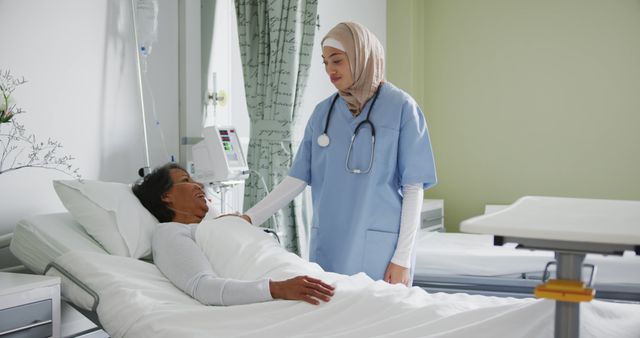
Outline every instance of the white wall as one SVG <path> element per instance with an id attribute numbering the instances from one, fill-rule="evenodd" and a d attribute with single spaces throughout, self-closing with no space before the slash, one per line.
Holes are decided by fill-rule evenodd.
<path id="1" fill-rule="evenodd" d="M 137 169 L 144 165 L 144 147 L 135 63 L 135 51 L 131 22 L 131 2 L 124 0 L 102 0 L 98 1 L 70 0 L 44 1 L 0 0 L 0 31 L 2 35 L 2 50 L 0 54 L 0 68 L 7 69 L 29 81 L 14 93 L 15 103 L 28 112 L 18 116 L 19 121 L 40 140 L 55 139 L 63 144 L 62 152 L 76 158 L 72 163 L 79 168 L 83 178 L 132 183 L 137 177 Z M 168 153 L 177 154 L 178 94 L 177 1 L 159 0 L 159 38 L 149 58 L 148 77 L 153 89 L 158 119 L 163 127 Z M 31 215 L 64 210 L 51 185 L 52 179 L 71 179 L 63 174 L 47 169 L 22 169 L 0 175 L 0 235 L 10 233 L 19 219 Z M 158 130 L 154 125 L 153 115 L 148 107 L 152 167 L 166 161 Z M 0 249 L 0 268 L 7 265 L 9 255 L 7 249 Z"/>

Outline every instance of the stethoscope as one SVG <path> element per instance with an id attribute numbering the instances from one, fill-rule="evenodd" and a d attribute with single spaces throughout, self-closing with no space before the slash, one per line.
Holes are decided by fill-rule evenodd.
<path id="1" fill-rule="evenodd" d="M 352 136 L 347 155 L 345 165 L 347 171 L 354 174 L 366 174 L 370 172 L 374 160 L 375 142 L 375 129 L 373 124 L 370 120 L 370 114 L 377 99 L 381 84 L 376 90 L 373 100 L 367 112 L 366 118 L 357 125 Z M 369 164 L 366 169 L 352 168 L 349 163 L 351 157 L 351 153 L 355 139 L 360 130 L 365 125 L 369 125 L 371 132 L 372 144 Z M 327 147 L 330 143 L 330 139 L 327 133 L 330 120 L 334 105 L 340 93 L 336 93 L 333 99 L 329 109 L 323 133 L 317 138 L 318 145 L 323 148 Z"/>

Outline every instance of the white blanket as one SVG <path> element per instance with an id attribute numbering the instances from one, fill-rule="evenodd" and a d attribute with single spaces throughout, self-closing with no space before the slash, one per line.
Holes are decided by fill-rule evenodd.
<path id="1" fill-rule="evenodd" d="M 284 251 L 268 235 L 236 218 L 223 218 L 201 224 L 196 234 L 197 240 L 211 261 L 214 269 L 224 277 L 252 279 L 266 277 L 282 279 L 301 274 L 313 275 L 336 285 L 336 294 L 330 302 L 317 306 L 295 301 L 277 301 L 230 307 L 203 306 L 171 285 L 153 265 L 129 258 L 92 253 L 69 252 L 56 261 L 100 294 L 100 304 L 97 311 L 104 328 L 114 337 L 376 337 L 380 336 L 407 337 L 553 337 L 554 302 L 545 300 L 501 298 L 455 294 L 429 294 L 417 287 L 412 288 L 373 281 L 364 274 L 347 276 L 324 272 L 317 266 Z M 594 301 L 581 306 L 581 337 L 640 337 L 640 304 L 620 304 Z"/>

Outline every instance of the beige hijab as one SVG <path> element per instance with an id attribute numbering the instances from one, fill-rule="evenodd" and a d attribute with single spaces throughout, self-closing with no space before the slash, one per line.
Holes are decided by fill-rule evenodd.
<path id="1" fill-rule="evenodd" d="M 374 94 L 379 85 L 384 81 L 384 51 L 382 46 L 374 34 L 370 32 L 367 28 L 358 23 L 352 22 L 343 22 L 331 29 L 323 39 L 321 45 L 324 46 L 327 39 L 332 39 L 338 41 L 340 45 L 344 47 L 343 51 L 347 54 L 354 82 L 352 86 L 344 91 L 339 91 L 340 95 L 344 98 L 350 111 L 357 116 L 367 102 Z"/>

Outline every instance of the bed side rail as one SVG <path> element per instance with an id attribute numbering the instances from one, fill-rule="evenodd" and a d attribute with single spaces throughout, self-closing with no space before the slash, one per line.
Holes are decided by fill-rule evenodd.
<path id="1" fill-rule="evenodd" d="M 66 278 L 70 280 L 84 291 L 91 297 L 93 298 L 93 302 L 91 308 L 91 312 L 95 313 L 99 304 L 100 298 L 98 294 L 84 283 L 77 278 L 72 274 L 61 266 L 55 262 L 50 262 L 45 268 L 43 274 L 46 275 L 49 270 L 53 268 L 63 275 Z"/>

